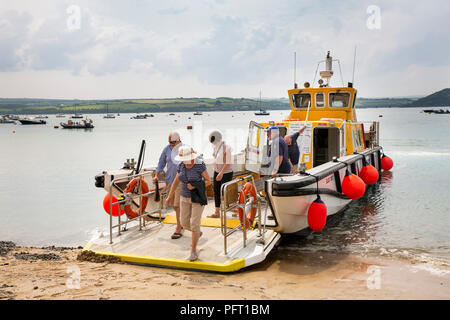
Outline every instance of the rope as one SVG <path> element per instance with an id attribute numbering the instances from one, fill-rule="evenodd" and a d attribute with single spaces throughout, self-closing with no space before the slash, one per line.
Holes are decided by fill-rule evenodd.
<path id="1" fill-rule="evenodd" d="M 302 174 L 314 177 L 316 179 L 317 191 L 317 196 L 319 197 L 320 195 L 318 181 L 319 183 L 319 177 L 316 176 L 312 174 L 308 173 L 304 171 L 300 172 L 300 174 Z"/>

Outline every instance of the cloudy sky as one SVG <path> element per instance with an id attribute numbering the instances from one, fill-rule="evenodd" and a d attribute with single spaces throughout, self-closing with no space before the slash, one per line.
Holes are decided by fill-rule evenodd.
<path id="1" fill-rule="evenodd" d="M 287 97 L 286 90 L 293 86 L 293 53 L 297 51 L 297 82 L 312 81 L 318 63 L 329 49 L 333 57 L 340 60 L 344 82 L 351 81 L 354 50 L 357 46 L 355 82 L 360 97 L 375 97 L 425 95 L 450 86 L 450 0 L 410 1 L 372 1 L 232 0 L 197 0 L 193 1 L 121 0 L 0 0 L 0 97 L 70 98 L 93 99 L 169 97 L 257 97 L 261 88 L 264 97 Z M 338 66 L 335 65 L 334 85 L 342 84 Z"/>

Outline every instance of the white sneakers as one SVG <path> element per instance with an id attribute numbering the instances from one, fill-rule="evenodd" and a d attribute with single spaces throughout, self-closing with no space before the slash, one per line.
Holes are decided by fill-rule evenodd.
<path id="1" fill-rule="evenodd" d="M 198 260 L 198 253 L 196 252 L 191 252 L 190 256 L 188 258 L 189 261 L 194 261 Z"/>

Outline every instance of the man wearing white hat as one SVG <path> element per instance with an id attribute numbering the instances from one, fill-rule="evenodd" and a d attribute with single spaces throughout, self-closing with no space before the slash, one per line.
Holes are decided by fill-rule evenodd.
<path id="1" fill-rule="evenodd" d="M 202 234 L 200 230 L 201 219 L 204 207 L 204 206 L 199 203 L 192 202 L 191 192 L 199 192 L 194 185 L 198 185 L 204 183 L 203 193 L 206 189 L 211 184 L 211 180 L 207 171 L 205 163 L 197 158 L 198 156 L 196 152 L 189 146 L 181 146 L 178 151 L 178 156 L 175 157 L 176 160 L 181 162 L 178 167 L 176 176 L 173 182 L 167 199 L 166 200 L 166 206 L 173 198 L 177 187 L 181 182 L 180 201 L 180 221 L 183 228 L 192 232 L 191 254 L 187 260 L 194 261 L 198 259 L 197 246 L 198 241 Z"/>

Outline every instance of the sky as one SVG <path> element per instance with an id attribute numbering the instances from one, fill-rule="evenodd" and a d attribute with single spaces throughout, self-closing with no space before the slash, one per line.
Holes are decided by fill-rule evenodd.
<path id="1" fill-rule="evenodd" d="M 352 81 L 355 46 L 356 52 L 354 83 L 360 97 L 392 97 L 426 95 L 450 86 L 450 0 L 410 1 L 399 0 L 381 1 L 351 0 L 347 1 L 253 0 L 198 0 L 192 1 L 120 0 L 0 0 L 0 98 L 119 99 L 124 98 L 219 97 L 258 97 L 261 89 L 263 97 L 277 98 L 286 97 L 294 82 L 294 51 L 297 58 L 296 79 L 301 87 L 305 81 L 312 83 L 318 62 L 324 59 L 328 49 L 335 60 L 332 85 L 342 85 L 340 67 L 344 83 Z"/>

